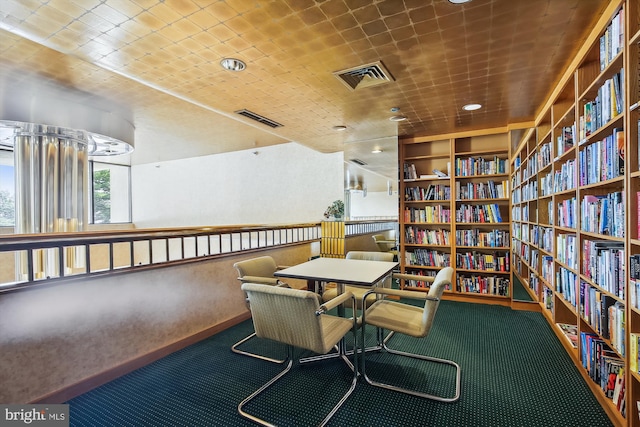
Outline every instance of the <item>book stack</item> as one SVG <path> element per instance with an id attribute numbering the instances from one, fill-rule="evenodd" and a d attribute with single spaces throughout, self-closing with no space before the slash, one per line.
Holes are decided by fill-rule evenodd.
<path id="1" fill-rule="evenodd" d="M 503 277 L 489 276 L 478 276 L 474 275 L 470 276 L 462 275 L 457 275 L 458 278 L 457 283 L 457 292 L 475 293 L 495 295 L 508 296 L 509 286 L 509 279 Z"/>
<path id="2" fill-rule="evenodd" d="M 629 277 L 630 277 L 628 286 L 629 298 L 629 302 L 632 307 L 636 309 L 640 309 L 640 254 L 630 255 L 629 272 Z"/>
<path id="3" fill-rule="evenodd" d="M 451 264 L 451 254 L 433 250 L 421 249 L 417 249 L 413 252 L 407 251 L 405 258 L 407 265 L 415 265 L 435 267 L 450 266 Z"/>
<path id="4" fill-rule="evenodd" d="M 577 275 L 573 272 L 561 266 L 556 273 L 556 291 L 562 295 L 565 300 L 569 302 L 572 306 L 576 307 L 577 300 L 576 297 L 576 293 Z"/>
<path id="5" fill-rule="evenodd" d="M 585 195 L 581 202 L 581 228 L 583 231 L 618 237 L 624 237 L 625 221 L 624 192 L 616 192 L 605 195 Z"/>
<path id="6" fill-rule="evenodd" d="M 577 348 L 578 344 L 578 329 L 576 325 L 569 324 L 565 323 L 556 323 L 556 324 L 567 339 L 569 343 L 573 348 Z"/>
<path id="7" fill-rule="evenodd" d="M 497 204 L 477 205 L 468 205 L 462 204 L 456 211 L 456 222 L 465 223 L 501 223 L 502 219 L 499 206 Z"/>
<path id="8" fill-rule="evenodd" d="M 604 290 L 622 299 L 625 299 L 625 278 L 626 276 L 624 242 L 593 241 L 585 239 L 582 244 L 583 248 L 582 253 L 582 274 Z"/>
<path id="9" fill-rule="evenodd" d="M 601 141 L 597 141 L 585 147 L 579 154 L 579 182 L 581 186 L 597 183 L 624 175 L 624 132 L 622 128 L 614 128 L 611 135 L 606 137 Z"/>
<path id="10" fill-rule="evenodd" d="M 624 361 L 612 350 L 607 346 L 606 342 L 593 333 L 580 332 L 582 358 L 581 359 L 584 367 L 593 381 L 600 386 L 606 397 L 612 400 L 617 409 L 624 415 L 625 413 L 625 391 Z"/>
<path id="11" fill-rule="evenodd" d="M 410 244 L 448 245 L 450 245 L 450 231 L 441 229 L 435 230 L 427 230 L 412 226 L 408 226 L 405 231 L 405 243 Z"/>

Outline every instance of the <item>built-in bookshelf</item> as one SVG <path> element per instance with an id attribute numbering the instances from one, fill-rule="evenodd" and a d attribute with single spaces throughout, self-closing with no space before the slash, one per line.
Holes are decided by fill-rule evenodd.
<path id="1" fill-rule="evenodd" d="M 468 299 L 488 298 L 508 305 L 511 292 L 511 217 L 510 147 L 508 133 L 485 131 L 449 137 L 404 138 L 400 140 L 400 156 L 403 168 L 403 176 L 399 192 L 405 196 L 400 203 L 400 264 L 403 272 L 432 276 L 445 266 L 452 266 L 456 271 L 456 280 L 446 296 Z M 425 290 L 424 282 L 401 282 L 402 289 Z"/>
<path id="2" fill-rule="evenodd" d="M 639 426 L 640 378 L 638 372 L 638 340 L 640 336 L 640 242 L 639 238 L 640 160 L 638 138 L 640 118 L 637 106 L 640 101 L 639 63 L 640 57 L 640 0 L 611 1 L 567 71 L 536 118 L 535 127 L 515 143 L 511 160 L 512 204 L 512 270 L 536 302 L 615 425 Z"/>
<path id="3" fill-rule="evenodd" d="M 624 240 L 625 244 L 627 268 L 625 275 L 628 281 L 625 297 L 627 307 L 625 324 L 628 335 L 625 344 L 627 360 L 626 370 L 628 374 L 626 378 L 627 416 L 630 426 L 640 427 L 640 413 L 637 406 L 640 401 L 640 379 L 638 357 L 638 339 L 640 335 L 640 306 L 638 302 L 638 283 L 640 283 L 640 270 L 638 262 L 640 258 L 640 182 L 640 82 L 639 78 L 640 68 L 640 0 L 629 0 L 626 5 L 627 27 L 625 33 L 625 49 L 623 53 L 624 81 L 625 93 L 622 126 L 625 138 L 624 177 L 627 227 Z M 620 128 L 620 120 L 615 127 Z"/>

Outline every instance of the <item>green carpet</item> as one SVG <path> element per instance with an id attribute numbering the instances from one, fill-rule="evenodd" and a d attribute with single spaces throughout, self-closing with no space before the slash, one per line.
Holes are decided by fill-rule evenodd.
<path id="1" fill-rule="evenodd" d="M 418 339 L 397 335 L 390 342 L 392 347 L 454 360 L 462 367 L 462 390 L 460 400 L 454 403 L 436 402 L 373 387 L 361 381 L 352 395 L 328 424 L 332 426 L 532 426 L 611 426 L 610 422 L 542 315 L 503 307 L 443 301 L 437 314 L 434 327 L 428 338 Z M 279 371 L 281 366 L 234 354 L 229 350 L 232 344 L 252 331 L 252 324 L 248 321 L 215 336 L 177 352 L 70 401 L 70 426 L 242 426 L 255 425 L 237 415 L 237 404 Z M 296 367 L 291 374 L 245 409 L 280 426 L 316 426 L 349 385 L 350 371 L 338 360 Z M 386 354 L 371 354 L 367 359 L 367 373 L 374 379 L 388 379 L 429 392 L 453 393 L 454 369 L 431 365 Z M 284 347 L 255 339 L 253 344 L 246 343 L 245 349 L 256 348 L 275 355 L 284 355 Z M 372 330 L 367 329 L 368 340 L 372 338 Z"/>

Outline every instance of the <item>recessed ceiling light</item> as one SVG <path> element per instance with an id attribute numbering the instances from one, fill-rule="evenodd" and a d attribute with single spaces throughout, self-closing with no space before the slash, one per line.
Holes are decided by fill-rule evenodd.
<path id="1" fill-rule="evenodd" d="M 389 118 L 390 121 L 394 121 L 397 122 L 407 120 L 407 117 L 402 115 L 397 115 Z"/>
<path id="2" fill-rule="evenodd" d="M 242 71 L 246 68 L 246 64 L 242 61 L 238 59 L 232 58 L 224 58 L 220 63 L 223 68 L 227 70 L 237 72 Z"/>
<path id="3" fill-rule="evenodd" d="M 382 149 L 378 148 L 374 149 L 370 152 L 374 154 L 382 153 L 383 151 Z"/>
<path id="4" fill-rule="evenodd" d="M 480 104 L 468 104 L 464 106 L 463 105 L 463 110 L 468 111 L 473 111 L 482 108 L 482 105 Z"/>
<path id="5" fill-rule="evenodd" d="M 346 126 L 342 125 L 337 125 L 332 127 L 332 129 L 335 131 L 344 131 L 348 128 Z"/>
<path id="6" fill-rule="evenodd" d="M 456 4 L 461 4 L 466 3 L 472 1 L 470 0 L 447 0 L 451 3 Z"/>

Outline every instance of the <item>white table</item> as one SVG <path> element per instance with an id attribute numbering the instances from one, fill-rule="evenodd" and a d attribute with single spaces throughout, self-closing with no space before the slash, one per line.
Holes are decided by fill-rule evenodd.
<path id="1" fill-rule="evenodd" d="M 344 293 L 344 284 L 370 287 L 392 273 L 393 269 L 397 267 L 397 262 L 376 261 L 334 258 L 317 258 L 310 261 L 277 271 L 274 275 L 278 277 L 311 280 L 318 282 L 336 282 L 338 294 Z M 338 353 L 305 358 L 300 360 L 300 363 L 347 355 L 344 346 L 344 338 L 340 343 Z M 338 309 L 338 316 L 344 316 L 344 308 L 341 304 Z"/>
<path id="2" fill-rule="evenodd" d="M 376 261 L 334 258 L 317 258 L 310 261 L 299 264 L 276 272 L 275 276 L 279 277 L 312 280 L 319 282 L 336 282 L 339 286 L 338 291 L 342 292 L 345 284 L 359 286 L 372 286 L 390 274 L 398 264 L 397 262 Z"/>

